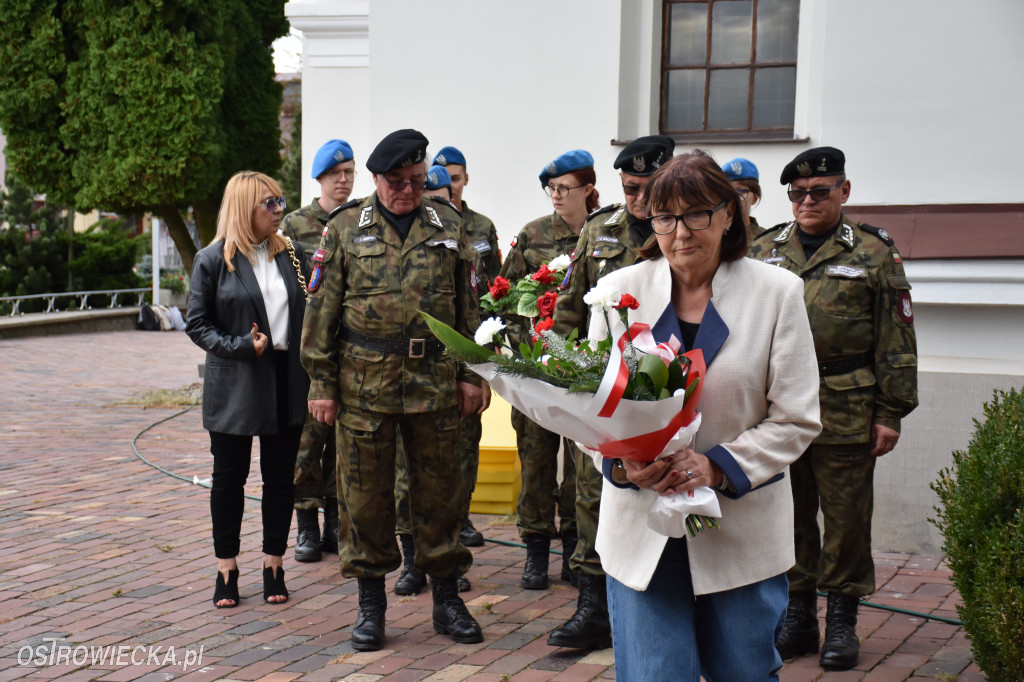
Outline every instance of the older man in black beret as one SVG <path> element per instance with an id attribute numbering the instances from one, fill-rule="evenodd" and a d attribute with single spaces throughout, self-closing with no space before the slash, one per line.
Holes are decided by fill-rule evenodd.
<path id="1" fill-rule="evenodd" d="M 462 519 L 462 501 L 449 493 L 461 487 L 461 465 L 456 447 L 459 419 L 481 407 L 481 381 L 443 353 L 443 347 L 432 335 L 418 311 L 423 311 L 471 337 L 479 323 L 473 257 L 467 247 L 459 216 L 447 201 L 423 197 L 427 140 L 420 132 L 405 128 L 383 138 L 366 161 L 377 190 L 369 197 L 344 204 L 334 212 L 314 255 L 302 339 L 302 359 L 311 379 L 308 411 L 325 424 L 337 421 L 339 489 L 342 507 L 339 555 L 342 574 L 359 580 L 359 611 L 351 641 L 356 650 L 378 650 L 384 645 L 386 597 L 383 576 L 402 565 L 395 537 L 395 473 L 396 433 L 400 430 L 406 453 L 417 567 L 431 576 L 434 603 L 433 628 L 462 644 L 482 641 L 481 630 L 458 595 L 457 580 L 471 565 L 471 554 L 458 540 Z"/>
<path id="2" fill-rule="evenodd" d="M 646 213 L 643 191 L 654 172 L 672 157 L 675 144 L 671 137 L 656 135 L 638 138 L 623 148 L 613 165 L 619 172 L 625 201 L 600 208 L 588 216 L 572 255 L 571 267 L 559 293 L 554 321 L 556 334 L 566 335 L 575 327 L 584 338 L 589 326 L 589 306 L 584 304 L 583 297 L 602 276 L 642 260 L 640 250 L 655 240 Z M 549 636 L 548 645 L 583 649 L 604 648 L 612 643 L 605 588 L 605 574 L 595 548 L 602 479 L 591 458 L 567 441 L 567 453 L 573 457 L 576 468 L 576 538 L 563 538 L 564 567 L 578 575 L 580 594 L 576 611 L 570 619 Z"/>
<path id="3" fill-rule="evenodd" d="M 752 244 L 748 255 L 797 273 L 805 281 L 805 299 L 819 363 L 822 433 L 790 468 L 795 514 L 796 565 L 789 571 L 790 597 L 784 628 L 776 645 L 783 659 L 820 652 L 820 664 L 829 670 L 854 668 L 860 655 L 856 627 L 859 599 L 876 589 L 870 537 L 873 502 L 873 475 L 876 458 L 893 450 L 899 437 L 901 420 L 918 405 L 916 341 L 909 286 L 895 243 L 885 230 L 850 220 L 841 210 L 851 194 L 842 150 L 820 146 L 797 155 L 783 170 L 780 180 L 788 189 L 795 220 L 764 231 Z M 827 593 L 826 633 L 823 646 L 819 640 L 816 589 Z M 819 504 L 824 518 L 823 542 L 816 522 Z"/>

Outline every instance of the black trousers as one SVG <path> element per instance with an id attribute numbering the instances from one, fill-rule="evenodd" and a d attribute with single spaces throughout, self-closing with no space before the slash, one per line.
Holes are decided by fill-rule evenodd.
<path id="1" fill-rule="evenodd" d="M 261 475 L 263 486 L 262 497 L 263 553 L 274 556 L 284 556 L 287 547 L 294 497 L 294 468 L 303 424 L 289 425 L 287 411 L 287 352 L 275 352 L 277 396 L 278 432 L 271 434 L 259 434 Z M 210 500 L 215 554 L 218 559 L 235 558 L 240 552 L 241 523 L 244 509 L 244 488 L 251 466 L 252 435 L 239 435 L 210 431 L 213 472 Z"/>

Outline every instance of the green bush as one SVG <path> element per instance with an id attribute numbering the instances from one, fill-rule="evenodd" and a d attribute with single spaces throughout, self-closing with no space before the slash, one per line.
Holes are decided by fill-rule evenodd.
<path id="1" fill-rule="evenodd" d="M 186 292 L 187 286 L 186 278 L 183 270 L 174 270 L 161 274 L 160 283 L 160 288 L 169 290 L 175 293 L 182 294 Z"/>
<path id="2" fill-rule="evenodd" d="M 953 451 L 953 467 L 940 470 L 940 478 L 930 486 L 939 496 L 941 507 L 935 507 L 939 519 L 930 519 L 942 532 L 954 583 L 964 603 L 958 610 L 978 664 L 987 679 L 997 682 L 1019 682 L 1024 679 L 1024 509 L 1024 393 L 1013 389 L 1008 392 L 996 391 L 992 401 L 984 405 L 985 422 L 974 420 L 975 430 L 967 451 Z"/>

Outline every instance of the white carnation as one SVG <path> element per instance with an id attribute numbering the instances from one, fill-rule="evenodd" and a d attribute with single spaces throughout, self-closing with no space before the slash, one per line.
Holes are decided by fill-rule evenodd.
<path id="1" fill-rule="evenodd" d="M 612 308 L 617 305 L 621 297 L 621 293 L 617 287 L 599 281 L 596 286 L 583 296 L 584 303 L 590 306 L 601 306 L 605 308 Z"/>
<path id="2" fill-rule="evenodd" d="M 491 317 L 481 323 L 475 334 L 474 339 L 477 344 L 482 345 L 486 345 L 494 343 L 494 336 L 498 334 L 506 326 L 499 317 Z"/>
<path id="3" fill-rule="evenodd" d="M 571 263 L 571 259 L 568 255 L 562 254 L 557 257 L 548 263 L 548 267 L 553 270 L 563 271 L 567 269 Z"/>

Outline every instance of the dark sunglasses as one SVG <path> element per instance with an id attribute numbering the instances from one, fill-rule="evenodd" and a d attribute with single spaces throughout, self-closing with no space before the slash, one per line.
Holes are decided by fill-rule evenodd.
<path id="1" fill-rule="evenodd" d="M 415 191 L 422 191 L 426 186 L 426 181 L 409 181 L 409 182 L 398 180 L 391 180 L 385 177 L 384 178 L 391 190 L 396 191 L 402 191 L 407 187 L 408 187 Z"/>
<path id="2" fill-rule="evenodd" d="M 629 184 L 623 183 L 622 188 L 623 194 L 627 196 L 636 196 L 642 193 L 644 189 L 644 186 L 635 184 Z"/>
<path id="3" fill-rule="evenodd" d="M 275 198 L 273 197 L 257 204 L 257 206 L 261 206 L 269 213 L 274 213 L 277 207 L 280 207 L 283 211 L 286 207 L 286 201 L 284 196 L 280 196 Z"/>
<path id="4" fill-rule="evenodd" d="M 844 180 L 842 178 L 837 184 L 827 187 L 818 187 L 810 189 L 788 189 L 787 194 L 792 203 L 802 203 L 809 194 L 813 202 L 819 202 L 828 199 L 831 191 L 839 187 L 843 184 Z"/>

